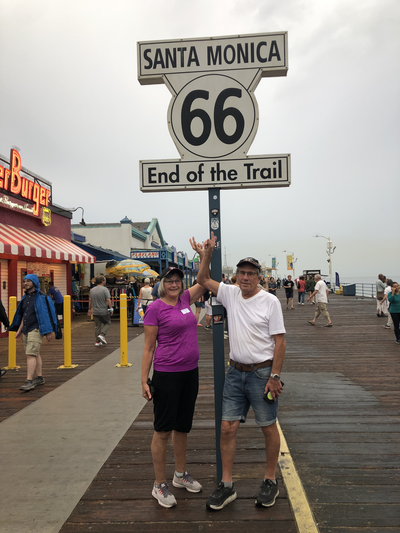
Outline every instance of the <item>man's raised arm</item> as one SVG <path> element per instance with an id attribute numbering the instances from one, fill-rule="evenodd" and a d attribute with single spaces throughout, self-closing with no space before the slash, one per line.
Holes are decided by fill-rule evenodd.
<path id="1" fill-rule="evenodd" d="M 189 240 L 192 247 L 194 251 L 198 252 L 200 259 L 200 267 L 199 272 L 197 276 L 197 282 L 201 285 L 207 289 L 211 291 L 216 295 L 218 293 L 219 283 L 211 278 L 209 266 L 211 261 L 212 255 L 215 245 L 215 238 L 213 232 L 211 232 L 211 238 L 203 242 L 203 244 L 197 243 L 194 237 Z"/>

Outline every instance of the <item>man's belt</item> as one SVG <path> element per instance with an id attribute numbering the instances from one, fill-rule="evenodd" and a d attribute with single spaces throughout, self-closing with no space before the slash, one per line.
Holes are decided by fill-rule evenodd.
<path id="1" fill-rule="evenodd" d="M 257 369 L 272 366 L 272 360 L 268 360 L 260 363 L 252 364 L 244 364 L 236 362 L 231 359 L 230 358 L 229 365 L 242 372 L 249 372 L 257 370 Z"/>

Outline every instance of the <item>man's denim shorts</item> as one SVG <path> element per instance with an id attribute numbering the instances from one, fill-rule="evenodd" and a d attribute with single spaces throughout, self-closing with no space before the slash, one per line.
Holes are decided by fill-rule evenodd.
<path id="1" fill-rule="evenodd" d="M 272 405 L 263 399 L 265 387 L 270 376 L 271 372 L 271 366 L 257 369 L 251 372 L 242 372 L 229 365 L 226 376 L 223 394 L 222 420 L 229 421 L 236 421 L 245 422 L 247 414 L 251 405 L 255 413 L 255 419 L 258 426 L 268 426 L 276 423 L 278 404 L 278 399 Z"/>

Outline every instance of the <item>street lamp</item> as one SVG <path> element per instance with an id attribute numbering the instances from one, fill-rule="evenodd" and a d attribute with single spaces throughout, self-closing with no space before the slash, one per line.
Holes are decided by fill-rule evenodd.
<path id="1" fill-rule="evenodd" d="M 291 253 L 292 257 L 293 276 L 293 279 L 295 279 L 295 266 L 294 266 L 298 259 L 299 258 L 294 258 L 294 252 L 291 252 L 284 250 L 283 253 Z"/>
<path id="2" fill-rule="evenodd" d="M 327 237 L 318 234 L 313 237 L 318 237 L 325 238 L 327 241 L 327 248 L 326 252 L 328 255 L 329 259 L 327 260 L 329 264 L 330 282 L 330 288 L 331 292 L 335 292 L 333 287 L 332 270 L 332 262 L 331 257 L 334 252 L 337 246 L 333 247 L 332 242 L 329 237 Z"/>
<path id="3" fill-rule="evenodd" d="M 72 208 L 68 209 L 69 211 L 74 212 L 78 210 L 78 209 L 82 209 L 82 218 L 79 224 L 83 226 L 86 226 L 86 224 L 84 220 L 84 211 L 83 207 L 78 207 L 76 208 Z"/>

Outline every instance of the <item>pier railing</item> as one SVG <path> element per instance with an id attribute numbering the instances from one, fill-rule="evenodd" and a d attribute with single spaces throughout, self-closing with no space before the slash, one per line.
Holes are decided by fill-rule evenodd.
<path id="1" fill-rule="evenodd" d="M 373 283 L 357 283 L 353 284 L 343 283 L 342 285 L 349 288 L 352 286 L 355 286 L 355 294 L 350 294 L 362 298 L 376 298 L 376 285 Z"/>

